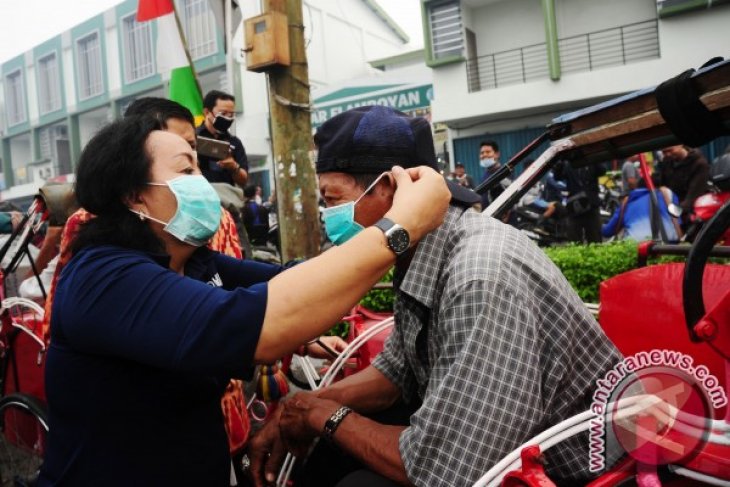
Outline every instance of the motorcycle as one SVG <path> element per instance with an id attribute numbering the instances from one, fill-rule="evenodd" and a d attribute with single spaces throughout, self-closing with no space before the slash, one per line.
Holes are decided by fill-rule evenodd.
<path id="1" fill-rule="evenodd" d="M 726 153 L 715 160 L 710 170 L 709 182 L 710 192 L 699 197 L 695 201 L 693 207 L 693 214 L 689 216 L 690 224 L 682 241 L 693 242 L 701 230 L 705 225 L 730 198 L 730 153 Z M 730 229 L 722 235 L 720 240 L 726 243 L 730 242 Z"/>
<path id="2" fill-rule="evenodd" d="M 567 223 L 565 217 L 557 212 L 548 218 L 543 218 L 543 214 L 547 208 L 538 207 L 534 202 L 544 194 L 544 184 L 539 184 L 532 188 L 521 200 L 520 204 L 513 208 L 510 217 L 510 224 L 524 233 L 539 246 L 549 246 L 568 242 L 567 233 Z"/>
<path id="3" fill-rule="evenodd" d="M 622 193 L 621 188 L 621 177 L 620 173 L 608 173 L 599 179 L 599 188 L 600 212 L 602 223 L 606 223 L 620 206 L 621 197 Z"/>

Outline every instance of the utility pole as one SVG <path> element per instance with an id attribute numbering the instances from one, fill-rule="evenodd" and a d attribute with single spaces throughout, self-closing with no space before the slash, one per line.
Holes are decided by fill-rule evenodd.
<path id="1" fill-rule="evenodd" d="M 316 176 L 310 153 L 312 143 L 308 68 L 304 40 L 304 30 L 302 8 L 302 0 L 264 0 L 264 11 L 280 11 L 288 17 L 289 43 L 291 66 L 277 67 L 267 72 L 268 81 L 273 161 L 275 172 L 279 228 L 281 244 L 282 262 L 297 258 L 309 258 L 318 255 L 320 250 L 320 228 Z"/>

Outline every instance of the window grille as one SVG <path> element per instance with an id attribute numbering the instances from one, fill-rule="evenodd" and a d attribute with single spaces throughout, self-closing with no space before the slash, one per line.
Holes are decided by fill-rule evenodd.
<path id="1" fill-rule="evenodd" d="M 133 15 L 123 19 L 123 42 L 124 58 L 125 78 L 126 82 L 134 82 L 148 77 L 155 73 L 151 31 L 150 22 L 138 23 Z"/>
<path id="2" fill-rule="evenodd" d="M 103 78 L 102 69 L 101 48 L 99 34 L 95 32 L 82 38 L 77 41 L 77 63 L 79 96 L 80 100 L 85 100 L 94 96 L 101 94 L 103 90 Z"/>

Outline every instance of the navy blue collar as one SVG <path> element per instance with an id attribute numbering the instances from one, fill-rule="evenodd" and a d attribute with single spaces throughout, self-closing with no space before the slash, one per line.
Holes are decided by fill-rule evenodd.
<path id="1" fill-rule="evenodd" d="M 208 281 L 215 272 L 215 268 L 211 268 L 216 253 L 208 248 L 204 246 L 197 249 L 186 263 L 184 271 L 184 275 L 196 280 Z M 170 257 L 167 253 L 161 252 L 145 252 L 151 259 L 163 267 L 169 268 L 170 261 Z"/>

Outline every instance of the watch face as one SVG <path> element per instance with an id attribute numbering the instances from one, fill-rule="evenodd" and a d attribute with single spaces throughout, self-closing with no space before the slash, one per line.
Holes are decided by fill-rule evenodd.
<path id="1" fill-rule="evenodd" d="M 396 254 L 400 254 L 404 252 L 408 249 L 410 243 L 410 239 L 408 233 L 405 229 L 400 228 L 393 231 L 389 237 L 388 240 L 389 245 Z"/>

